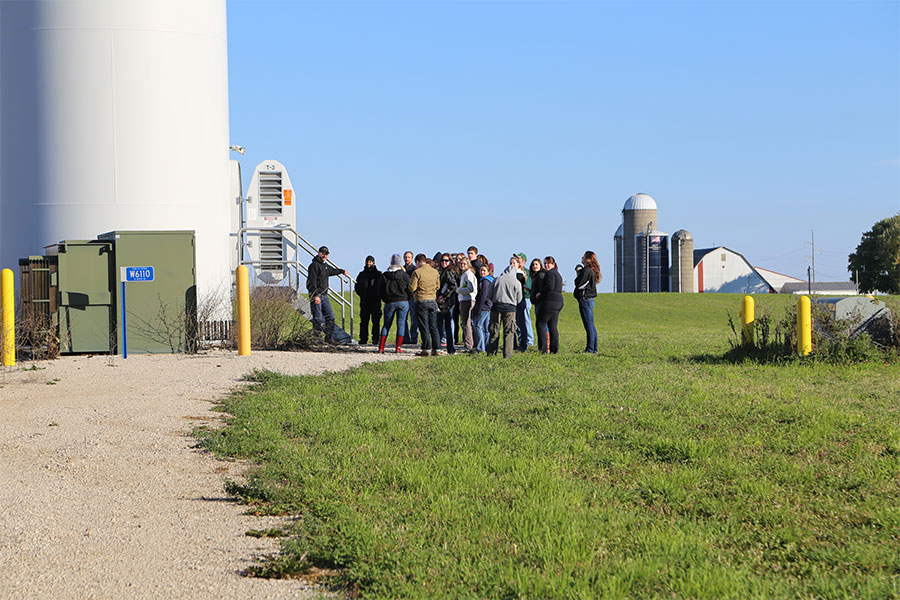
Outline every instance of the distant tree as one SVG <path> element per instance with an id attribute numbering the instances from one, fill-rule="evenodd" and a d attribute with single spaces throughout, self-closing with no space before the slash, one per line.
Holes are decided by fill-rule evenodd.
<path id="1" fill-rule="evenodd" d="M 861 241 L 855 252 L 849 255 L 848 268 L 851 274 L 851 280 L 856 281 L 861 292 L 867 293 L 875 291 L 890 294 L 900 294 L 900 212 L 897 215 L 878 221 L 871 230 L 863 234 Z"/>

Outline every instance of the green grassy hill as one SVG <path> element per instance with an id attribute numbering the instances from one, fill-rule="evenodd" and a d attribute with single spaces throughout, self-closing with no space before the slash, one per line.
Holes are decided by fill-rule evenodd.
<path id="1" fill-rule="evenodd" d="M 785 365 L 732 364 L 719 359 L 728 346 L 727 311 L 737 320 L 740 295 L 602 295 L 595 303 L 601 354 L 582 355 L 584 338 L 575 303 L 570 297 L 561 320 L 562 353 L 552 357 L 530 352 L 509 358 L 462 355 L 367 366 L 348 373 L 298 378 L 259 374 L 260 386 L 227 399 L 224 408 L 231 416 L 225 430 L 204 433 L 206 446 L 223 455 L 247 458 L 260 464 L 246 484 L 230 487 L 260 512 L 300 515 L 280 557 L 259 569 L 263 574 L 280 575 L 330 568 L 354 595 L 377 598 L 900 598 L 900 373 L 896 364 L 829 365 L 799 361 Z M 778 319 L 794 297 L 756 296 L 756 314 L 768 310 Z"/>

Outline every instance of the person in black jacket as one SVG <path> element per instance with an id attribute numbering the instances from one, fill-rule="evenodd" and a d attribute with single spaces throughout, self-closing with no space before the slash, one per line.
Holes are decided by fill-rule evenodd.
<path id="1" fill-rule="evenodd" d="M 406 332 L 406 320 L 409 309 L 409 302 L 408 298 L 410 279 L 401 263 L 401 258 L 399 254 L 393 254 L 389 269 L 382 274 L 379 287 L 380 297 L 384 302 L 384 322 L 379 343 L 379 352 L 383 353 L 388 334 L 395 314 L 397 318 L 396 352 L 402 352 L 402 346 Z"/>
<path id="2" fill-rule="evenodd" d="M 586 251 L 581 260 L 581 264 L 576 267 L 576 274 L 574 296 L 579 304 L 579 310 L 586 333 L 586 344 L 585 353 L 597 353 L 598 338 L 593 316 L 594 300 L 597 296 L 596 285 L 601 280 L 601 272 L 594 252 Z"/>
<path id="3" fill-rule="evenodd" d="M 359 343 L 363 345 L 368 344 L 368 326 L 370 318 L 372 322 L 371 334 L 373 343 L 379 339 L 381 314 L 380 281 L 382 274 L 376 267 L 374 257 L 370 255 L 366 257 L 364 269 L 357 276 L 355 287 L 355 292 L 360 298 L 360 328 Z"/>
<path id="4" fill-rule="evenodd" d="M 540 258 L 534 258 L 531 262 L 529 268 L 530 289 L 529 294 L 531 303 L 535 309 L 536 322 L 540 322 L 541 313 L 541 306 L 538 298 L 544 275 L 543 264 Z M 534 336 L 538 338 L 538 345 L 541 349 L 540 342 L 541 337 L 546 338 L 547 332 L 546 327 L 535 331 Z"/>
<path id="5" fill-rule="evenodd" d="M 347 271 L 324 263 L 329 254 L 329 249 L 325 246 L 321 246 L 308 268 L 307 277 L 307 289 L 313 317 L 313 329 L 316 334 L 324 334 L 324 341 L 330 344 L 333 340 L 335 317 L 327 294 L 329 289 L 328 280 L 329 276 L 347 275 Z"/>
<path id="6" fill-rule="evenodd" d="M 545 354 L 559 352 L 558 320 L 559 314 L 563 306 L 563 298 L 562 294 L 563 282 L 555 260 L 552 256 L 547 256 L 544 261 L 545 271 L 538 294 L 538 300 L 540 304 L 539 315 L 537 319 L 538 337 L 540 351 Z"/>
<path id="7" fill-rule="evenodd" d="M 455 354 L 455 334 L 452 327 L 453 319 L 452 311 L 456 304 L 457 295 L 456 291 L 459 285 L 459 277 L 457 273 L 450 254 L 444 253 L 440 259 L 440 271 L 439 288 L 437 296 L 438 310 L 438 319 L 443 329 L 443 336 L 446 340 L 448 354 Z"/>

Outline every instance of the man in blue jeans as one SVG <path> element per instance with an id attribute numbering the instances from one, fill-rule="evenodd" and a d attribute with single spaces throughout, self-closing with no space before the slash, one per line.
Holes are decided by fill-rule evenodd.
<path id="1" fill-rule="evenodd" d="M 430 347 L 430 355 L 439 355 L 440 339 L 437 324 L 437 318 L 438 306 L 436 300 L 439 283 L 439 273 L 427 263 L 425 255 L 420 253 L 415 257 L 416 267 L 410 280 L 409 289 L 413 293 L 416 303 L 416 314 L 421 335 L 421 351 L 416 355 L 421 356 L 428 356 Z"/>
<path id="2" fill-rule="evenodd" d="M 333 342 L 335 315 L 328 297 L 328 277 L 339 275 L 347 275 L 347 271 L 324 263 L 329 254 L 329 249 L 325 246 L 318 248 L 318 254 L 313 259 L 308 268 L 307 279 L 307 288 L 312 314 L 313 330 L 316 335 L 323 335 L 326 343 Z"/>
<path id="3" fill-rule="evenodd" d="M 510 264 L 516 263 L 517 269 L 517 278 L 521 285 L 523 293 L 523 298 L 518 304 L 516 308 L 516 318 L 517 340 L 516 349 L 522 352 L 527 351 L 528 346 L 534 346 L 534 337 L 530 313 L 531 305 L 529 297 L 530 293 L 530 278 L 525 267 L 527 260 L 527 256 L 523 253 L 513 254 Z"/>

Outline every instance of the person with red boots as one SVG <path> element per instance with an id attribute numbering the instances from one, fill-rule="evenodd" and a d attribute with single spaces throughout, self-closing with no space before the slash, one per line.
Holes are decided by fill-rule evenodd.
<path id="1" fill-rule="evenodd" d="M 392 254 L 389 268 L 381 275 L 380 284 L 380 298 L 384 302 L 383 317 L 383 325 L 379 345 L 379 353 L 383 353 L 389 331 L 396 314 L 397 320 L 397 330 L 395 351 L 401 354 L 404 337 L 406 333 L 406 320 L 409 309 L 409 290 L 410 278 L 403 266 L 401 256 L 397 254 Z"/>

